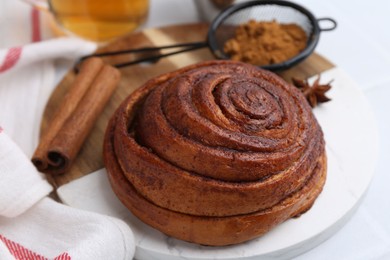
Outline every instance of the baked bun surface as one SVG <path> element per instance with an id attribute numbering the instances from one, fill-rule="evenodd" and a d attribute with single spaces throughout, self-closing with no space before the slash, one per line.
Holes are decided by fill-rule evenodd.
<path id="1" fill-rule="evenodd" d="M 272 73 L 244 63 L 229 61 L 210 61 L 200 63 L 151 79 L 128 97 L 119 107 L 109 122 L 104 140 L 104 161 L 113 190 L 125 206 L 141 220 L 168 235 L 191 242 L 215 246 L 235 244 L 260 236 L 278 224 L 292 217 L 300 215 L 310 208 L 321 191 L 326 179 L 326 158 L 322 131 L 303 95 L 295 88 Z"/>

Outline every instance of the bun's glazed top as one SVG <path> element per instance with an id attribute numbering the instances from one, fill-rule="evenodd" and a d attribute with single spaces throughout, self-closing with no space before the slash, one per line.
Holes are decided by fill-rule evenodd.
<path id="1" fill-rule="evenodd" d="M 123 173 L 139 194 L 157 206 L 177 212 L 199 216 L 231 216 L 267 210 L 279 203 L 284 199 L 301 190 L 315 174 L 317 165 L 324 155 L 324 142 L 322 132 L 307 102 L 299 90 L 285 82 L 275 74 L 241 62 L 225 61 L 207 61 L 156 77 L 148 81 L 125 100 L 116 112 L 112 120 L 112 129 L 108 131 L 108 140 L 113 146 L 114 156 L 118 162 Z"/>
<path id="2" fill-rule="evenodd" d="M 285 82 L 274 74 L 243 63 L 226 61 L 213 61 L 181 72 L 168 80 L 155 85 L 148 95 L 140 110 L 136 122 L 135 132 L 136 140 L 165 160 L 178 167 L 205 177 L 231 182 L 246 182 L 264 180 L 284 171 L 293 170 L 303 161 L 310 164 L 317 159 L 307 155 L 312 154 L 322 139 L 321 130 L 304 97 L 296 88 Z"/>

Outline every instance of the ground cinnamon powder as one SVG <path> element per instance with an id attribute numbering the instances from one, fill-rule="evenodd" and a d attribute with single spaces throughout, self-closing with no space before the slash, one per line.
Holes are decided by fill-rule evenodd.
<path id="1" fill-rule="evenodd" d="M 227 41 L 224 46 L 224 52 L 230 56 L 232 60 L 237 60 L 260 66 L 278 63 L 288 60 L 301 52 L 306 47 L 307 39 L 306 33 L 304 31 L 301 27 L 295 24 L 281 24 L 275 21 L 267 22 L 259 22 L 251 19 L 249 22 L 238 26 L 235 32 L 235 37 Z"/>

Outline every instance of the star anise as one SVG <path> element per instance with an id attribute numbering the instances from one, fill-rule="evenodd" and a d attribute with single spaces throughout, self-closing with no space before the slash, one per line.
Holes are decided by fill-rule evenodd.
<path id="1" fill-rule="evenodd" d="M 298 79 L 296 78 L 292 78 L 292 81 L 295 86 L 299 89 L 300 89 L 303 94 L 312 108 L 316 107 L 319 103 L 323 103 L 332 100 L 326 96 L 325 93 L 331 89 L 331 85 L 330 85 L 333 80 L 326 84 L 320 84 L 320 76 L 319 75 L 312 85 L 310 85 L 307 80 Z"/>

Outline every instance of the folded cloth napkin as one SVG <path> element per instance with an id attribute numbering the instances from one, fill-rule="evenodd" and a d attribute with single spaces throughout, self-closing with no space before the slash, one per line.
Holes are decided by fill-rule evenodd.
<path id="1" fill-rule="evenodd" d="M 15 217 L 21 214 L 34 205 L 38 201 L 49 193 L 52 189 L 48 182 L 38 173 L 27 157 L 20 149 L 4 132 L 4 130 L 0 129 L 0 200 L 0 216 L 11 217 Z"/>
<path id="2" fill-rule="evenodd" d="M 52 188 L 42 175 L 36 171 L 29 158 L 37 142 L 40 122 L 44 105 L 54 86 L 54 67 L 53 63 L 56 58 L 75 58 L 94 50 L 95 46 L 77 39 L 59 39 L 23 46 L 16 61 L 10 62 L 7 69 L 0 72 L 0 125 L 5 127 L 0 129 L 0 259 L 133 259 L 135 248 L 133 233 L 124 222 L 110 217 L 72 208 L 56 202 L 47 197 Z M 7 59 L 15 59 L 10 53 L 12 49 L 0 50 L 0 63 L 7 64 Z M 20 144 L 21 148 L 12 140 L 8 133 Z"/>
<path id="3" fill-rule="evenodd" d="M 43 109 L 52 91 L 66 69 L 59 72 L 56 62 L 66 60 L 68 65 L 83 55 L 93 52 L 96 48 L 96 44 L 73 38 L 63 38 L 41 41 L 41 33 L 39 29 L 39 13 L 20 1 L 6 0 L 0 2 L 0 19 L 6 19 L 8 23 L 0 23 L 0 46 L 0 239 L 0 259 L 73 259 L 133 259 L 135 248 L 133 233 L 124 222 L 107 216 L 72 208 L 59 203 L 47 196 L 53 190 L 44 176 L 37 172 L 29 159 L 37 145 Z"/>
<path id="4" fill-rule="evenodd" d="M 9 257 L 10 254 L 16 259 L 64 259 L 68 260 L 79 259 L 132 259 L 135 250 L 134 243 L 134 238 L 127 224 L 117 219 L 102 215 L 68 207 L 58 203 L 49 198 L 44 198 L 33 207 L 24 213 L 15 218 L 8 218 L 0 217 L 0 244 L 2 244 L 3 250 L 0 245 L 0 259 L 14 259 Z"/>

